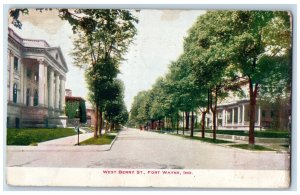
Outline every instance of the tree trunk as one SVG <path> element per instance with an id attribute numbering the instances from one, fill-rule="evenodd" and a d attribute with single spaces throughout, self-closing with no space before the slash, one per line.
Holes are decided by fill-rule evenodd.
<path id="1" fill-rule="evenodd" d="M 193 137 L 194 135 L 194 112 L 192 111 L 191 125 L 191 132 L 190 136 Z"/>
<path id="2" fill-rule="evenodd" d="M 155 129 L 154 128 L 154 120 L 151 120 L 151 130 Z"/>
<path id="3" fill-rule="evenodd" d="M 184 122 L 185 120 L 184 115 L 184 111 L 183 114 L 183 124 L 182 128 L 183 134 L 184 136 Z"/>
<path id="4" fill-rule="evenodd" d="M 110 131 L 114 130 L 113 129 L 113 124 L 114 123 L 110 122 Z"/>
<path id="5" fill-rule="evenodd" d="M 158 129 L 161 130 L 161 124 L 160 126 L 161 120 L 158 120 Z"/>
<path id="6" fill-rule="evenodd" d="M 189 112 L 185 112 L 186 116 L 186 130 L 190 129 L 189 128 L 189 120 L 190 116 L 189 118 Z"/>
<path id="7" fill-rule="evenodd" d="M 177 133 L 178 135 L 179 127 L 179 114 L 177 112 L 177 126 L 176 131 L 177 129 Z"/>
<path id="8" fill-rule="evenodd" d="M 217 85 L 215 88 L 215 96 L 213 101 L 213 98 L 212 93 L 210 97 L 211 97 L 211 102 L 210 107 L 212 112 L 213 122 L 213 140 L 217 139 L 216 138 L 216 125 L 217 127 L 216 120 L 217 106 L 218 90 L 219 90 L 218 87 Z M 213 102 L 214 100 L 214 104 Z"/>
<path id="9" fill-rule="evenodd" d="M 205 117 L 207 112 L 205 111 L 203 112 L 202 113 L 202 138 L 205 138 Z"/>
<path id="10" fill-rule="evenodd" d="M 254 145 L 255 143 L 255 131 L 254 133 L 255 125 L 255 116 L 256 100 L 258 89 L 258 84 L 256 83 L 253 90 L 253 84 L 251 79 L 249 77 L 249 84 L 250 102 L 250 113 L 249 130 L 249 144 Z"/>
<path id="11" fill-rule="evenodd" d="M 197 112 L 195 112 L 195 127 L 193 128 L 197 129 L 198 125 L 198 121 Z"/>
<path id="12" fill-rule="evenodd" d="M 96 106 L 96 108 L 95 113 L 96 111 L 95 116 L 96 114 L 95 119 L 95 127 L 94 134 L 94 138 L 97 138 L 98 136 L 98 115 L 99 109 L 98 111 L 99 107 L 97 103 Z"/>
<path id="13" fill-rule="evenodd" d="M 100 108 L 100 118 L 99 116 L 100 120 L 99 132 L 100 138 L 102 135 L 102 128 L 103 120 L 102 115 L 102 111 Z"/>
<path id="14" fill-rule="evenodd" d="M 213 121 L 213 140 L 217 139 L 216 138 L 216 111 L 214 111 L 216 110 L 212 111 Z"/>

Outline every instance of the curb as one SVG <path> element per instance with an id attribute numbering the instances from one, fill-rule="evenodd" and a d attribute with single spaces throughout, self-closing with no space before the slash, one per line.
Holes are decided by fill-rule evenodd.
<path id="1" fill-rule="evenodd" d="M 180 136 L 181 135 L 183 134 L 178 134 L 179 135 L 179 136 L 177 136 L 177 134 L 165 134 L 163 135 L 171 135 L 179 137 L 183 138 L 189 140 L 187 139 L 194 141 L 200 141 L 201 143 L 208 144 L 212 145 L 217 146 L 228 148 L 233 150 L 237 150 L 245 152 L 258 153 L 269 153 L 286 154 L 290 154 L 290 152 L 286 151 L 279 151 L 275 150 L 271 151 L 261 150 L 260 151 L 252 150 L 243 149 L 229 146 L 229 145 L 240 144 L 242 143 L 237 142 L 229 143 L 221 144 L 223 143 L 217 144 L 212 143 L 199 140 L 196 140 L 187 138 Z M 225 139 L 224 139 L 220 139 L 222 140 L 229 141 Z M 271 147 L 270 149 L 272 149 Z"/>
<path id="2" fill-rule="evenodd" d="M 6 146 L 6 150 L 12 152 L 24 152 L 28 151 L 33 152 L 47 152 L 45 151 L 52 152 L 60 152 L 64 151 L 75 152 L 94 151 L 94 152 L 107 151 L 111 150 L 112 147 L 117 138 L 119 133 L 118 133 L 111 143 L 106 145 L 94 145 L 76 146 L 52 146 L 54 145 L 48 146 L 16 146 L 14 145 Z"/>

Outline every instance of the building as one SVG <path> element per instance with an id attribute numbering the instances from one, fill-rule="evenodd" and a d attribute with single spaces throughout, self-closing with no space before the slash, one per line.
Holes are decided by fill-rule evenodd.
<path id="1" fill-rule="evenodd" d="M 242 82 L 241 87 L 245 95 L 246 96 L 242 98 L 233 92 L 229 92 L 229 96 L 220 102 L 217 108 L 217 129 L 228 130 L 249 130 L 250 112 L 250 99 L 248 91 L 248 82 Z M 255 115 L 255 130 L 275 129 L 286 130 L 290 129 L 290 123 L 291 107 L 290 103 L 289 98 L 278 98 L 281 101 L 273 102 L 262 100 L 257 96 L 257 101 Z M 206 117 L 206 127 L 211 128 L 212 126 L 212 115 L 210 112 Z"/>
<path id="2" fill-rule="evenodd" d="M 60 47 L 51 47 L 45 40 L 29 39 L 22 38 L 15 33 L 11 28 L 8 29 L 7 74 L 7 127 L 13 128 L 26 127 L 45 127 L 51 125 L 59 125 L 57 120 L 52 120 L 63 114 L 65 102 L 65 89 L 66 73 L 68 72 L 68 68 L 61 50 Z"/>

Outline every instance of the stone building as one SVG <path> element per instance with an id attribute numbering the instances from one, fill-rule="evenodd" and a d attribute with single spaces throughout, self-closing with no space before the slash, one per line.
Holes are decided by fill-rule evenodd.
<path id="1" fill-rule="evenodd" d="M 29 39 L 22 38 L 15 33 L 11 28 L 8 29 L 7 74 L 7 127 L 15 128 L 24 127 L 43 127 L 51 125 L 59 125 L 57 120 L 51 120 L 56 119 L 63 113 L 65 102 L 65 89 L 66 73 L 68 72 L 68 68 L 61 50 L 60 47 L 51 47 L 45 40 Z"/>

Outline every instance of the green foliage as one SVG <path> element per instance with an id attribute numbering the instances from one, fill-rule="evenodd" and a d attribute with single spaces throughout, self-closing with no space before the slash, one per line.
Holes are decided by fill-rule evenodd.
<path id="1" fill-rule="evenodd" d="M 175 135 L 178 136 L 183 137 L 189 139 L 197 140 L 205 142 L 213 143 L 218 144 L 223 144 L 232 143 L 234 142 L 223 140 L 217 139 L 207 138 L 203 138 L 196 136 L 193 137 L 184 135 Z"/>
<path id="2" fill-rule="evenodd" d="M 83 100 L 81 100 L 79 104 L 79 111 L 80 123 L 86 123 L 87 121 L 87 117 L 86 108 L 85 101 Z"/>
<path id="3" fill-rule="evenodd" d="M 38 143 L 46 141 L 60 138 L 69 136 L 76 135 L 76 133 L 74 129 L 68 128 L 57 128 L 53 129 L 41 128 L 24 128 L 20 129 L 7 129 L 7 145 L 36 145 L 36 143 Z"/>
<path id="4" fill-rule="evenodd" d="M 140 91 L 134 98 L 130 113 L 130 119 L 131 123 L 135 125 L 139 125 L 144 123 L 151 118 L 149 113 L 150 109 L 150 106 L 152 95 L 150 91 Z"/>
<path id="5" fill-rule="evenodd" d="M 235 144 L 233 145 L 229 145 L 232 147 L 243 149 L 249 150 L 260 151 L 275 151 L 271 149 L 264 146 L 259 145 L 247 144 Z"/>
<path id="6" fill-rule="evenodd" d="M 86 109 L 85 102 L 83 99 L 77 100 L 73 100 L 71 99 L 66 101 L 65 109 L 65 113 L 68 118 L 80 118 L 80 122 L 82 123 L 86 123 L 87 119 Z"/>
<path id="7" fill-rule="evenodd" d="M 112 135 L 106 134 L 102 136 L 101 135 L 101 139 L 100 137 L 96 138 L 93 137 L 82 142 L 80 142 L 80 145 L 106 145 L 111 144 L 111 142 L 115 139 L 116 135 Z"/>
<path id="8" fill-rule="evenodd" d="M 267 130 L 265 131 L 255 131 L 255 137 L 268 138 L 290 138 L 290 132 L 286 131 L 279 131 L 271 130 Z M 220 134 L 234 135 L 243 136 L 248 136 L 248 132 L 243 130 L 229 130 L 231 131 L 225 130 L 217 130 L 217 133 Z M 208 133 L 212 133 L 212 131 L 211 130 L 207 130 L 204 132 Z"/>
<path id="9" fill-rule="evenodd" d="M 78 101 L 66 101 L 65 104 L 65 113 L 67 117 L 68 115 L 68 118 L 76 118 L 78 117 L 78 113 L 80 105 L 80 102 Z"/>

